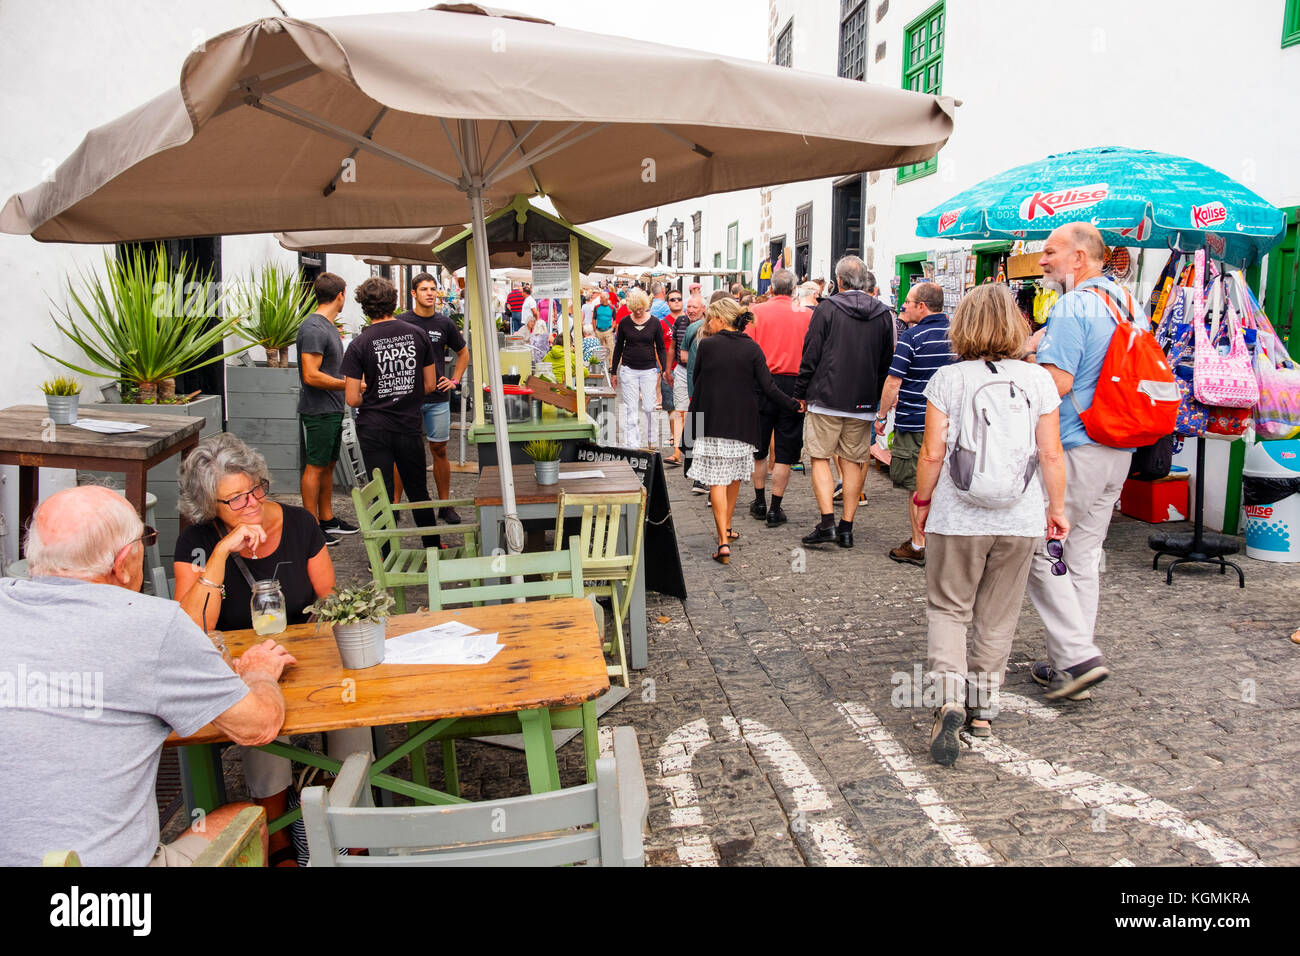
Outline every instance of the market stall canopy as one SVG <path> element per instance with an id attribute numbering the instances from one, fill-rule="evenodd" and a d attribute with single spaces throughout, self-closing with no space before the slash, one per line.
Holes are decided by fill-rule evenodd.
<path id="1" fill-rule="evenodd" d="M 1222 173 L 1193 160 L 1157 152 L 1120 147 L 1100 147 L 1067 152 L 1008 170 L 958 194 L 917 219 L 917 236 L 951 239 L 1044 238 L 1061 223 L 1091 221 L 1109 244 L 1138 247 L 1192 247 L 1205 244 L 1216 258 L 1235 263 L 1252 264 L 1283 237 L 1286 215 L 1252 191 Z"/>
<path id="2" fill-rule="evenodd" d="M 411 229 L 321 230 L 276 233 L 275 237 L 283 249 L 296 252 L 316 252 L 353 255 L 364 260 L 386 260 L 382 264 L 418 264 L 433 263 L 432 250 L 445 231 L 439 226 Z"/>
<path id="3" fill-rule="evenodd" d="M 466 194 L 477 184 L 491 207 L 504 206 L 515 194 L 546 194 L 565 221 L 582 223 L 712 193 L 899 166 L 931 158 L 952 134 L 955 100 L 638 40 L 587 33 L 467 4 L 446 4 L 427 10 L 309 20 L 269 17 L 218 35 L 186 58 L 178 86 L 89 134 L 49 180 L 10 198 L 0 213 L 0 229 L 49 241 L 104 243 L 193 236 L 339 228 L 394 228 L 461 224 L 467 220 Z M 471 176 L 464 171 L 471 154 L 482 158 Z"/>
<path id="4" fill-rule="evenodd" d="M 657 256 L 656 249 L 588 227 L 576 227 L 528 202 L 527 197 L 519 195 L 509 205 L 486 217 L 485 230 L 492 268 L 527 268 L 531 263 L 530 244 L 534 242 L 568 242 L 571 235 L 577 237 L 579 269 L 587 273 L 598 262 L 608 265 L 641 266 L 655 263 Z M 472 230 L 467 228 L 434 248 L 435 260 L 454 272 L 465 267 Z"/>

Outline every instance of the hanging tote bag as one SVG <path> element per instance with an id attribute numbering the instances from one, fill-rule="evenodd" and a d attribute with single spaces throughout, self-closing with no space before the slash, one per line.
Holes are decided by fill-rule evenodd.
<path id="1" fill-rule="evenodd" d="M 1197 296 L 1193 320 L 1195 336 L 1194 355 L 1194 389 L 1196 398 L 1208 406 L 1222 406 L 1230 408 L 1251 408 L 1259 401 L 1259 388 L 1247 346 L 1230 299 L 1222 294 L 1222 282 L 1214 282 L 1216 304 L 1222 303 L 1222 330 L 1219 322 L 1218 309 L 1210 311 L 1214 320 L 1211 332 L 1207 334 L 1205 326 L 1206 297 Z M 1226 331 L 1229 342 L 1228 355 L 1220 355 L 1218 344 L 1221 331 Z M 1197 251 L 1198 259 L 1204 255 L 1203 251 Z"/>
<path id="2" fill-rule="evenodd" d="M 1264 439 L 1282 439 L 1295 437 L 1300 431 L 1300 369 L 1296 368 L 1287 351 L 1246 283 L 1243 275 L 1238 271 L 1233 273 L 1234 289 L 1242 303 L 1243 325 L 1256 330 L 1255 369 L 1261 396 L 1253 412 L 1256 435 Z"/>
<path id="3" fill-rule="evenodd" d="M 1175 374 L 1175 382 L 1180 392 L 1180 401 L 1175 420 L 1175 434 L 1186 437 L 1199 437 L 1204 434 L 1207 421 L 1207 409 L 1195 399 L 1193 386 L 1192 335 L 1191 325 L 1187 318 L 1194 289 L 1180 282 L 1171 292 L 1157 331 L 1157 340 L 1165 350 Z"/>

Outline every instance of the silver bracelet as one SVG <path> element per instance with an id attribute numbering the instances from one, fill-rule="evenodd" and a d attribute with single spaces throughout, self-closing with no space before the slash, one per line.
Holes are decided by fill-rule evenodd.
<path id="1" fill-rule="evenodd" d="M 210 588 L 215 589 L 219 592 L 220 597 L 224 599 L 226 597 L 224 584 L 219 584 L 209 581 L 201 575 L 198 575 L 197 582 Z"/>

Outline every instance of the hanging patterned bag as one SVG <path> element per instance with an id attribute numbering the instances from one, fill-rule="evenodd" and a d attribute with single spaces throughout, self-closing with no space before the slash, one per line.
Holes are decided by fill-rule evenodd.
<path id="1" fill-rule="evenodd" d="M 1233 289 L 1239 298 L 1244 327 L 1256 329 L 1255 367 L 1260 395 L 1252 415 L 1257 436 L 1263 439 L 1287 439 L 1300 434 L 1300 369 L 1296 368 L 1286 349 L 1239 271 L 1232 273 Z"/>
<path id="2" fill-rule="evenodd" d="M 1165 305 L 1157 332 L 1157 340 L 1165 350 L 1175 374 L 1175 381 L 1180 393 L 1180 401 L 1175 421 L 1174 433 L 1186 437 L 1198 437 L 1204 434 L 1207 420 L 1207 409 L 1195 399 L 1193 388 L 1192 336 L 1191 325 L 1186 319 L 1193 290 L 1180 279 L 1179 284 L 1173 287 Z M 1192 282 L 1189 275 L 1181 278 Z"/>
<path id="3" fill-rule="evenodd" d="M 1246 343 L 1230 298 L 1223 295 L 1221 282 L 1214 282 L 1212 287 L 1216 294 L 1216 305 L 1222 301 L 1223 308 L 1210 311 L 1214 320 L 1210 333 L 1206 331 L 1205 317 L 1207 296 L 1196 296 L 1193 321 L 1195 335 L 1194 358 L 1194 396 L 1205 405 L 1250 409 L 1259 401 L 1259 387 Z M 1222 331 L 1226 331 L 1229 342 L 1228 355 L 1220 355 L 1218 343 Z M 1196 254 L 1199 271 L 1205 253 L 1199 250 Z M 1220 310 L 1222 315 L 1222 330 L 1219 319 Z"/>

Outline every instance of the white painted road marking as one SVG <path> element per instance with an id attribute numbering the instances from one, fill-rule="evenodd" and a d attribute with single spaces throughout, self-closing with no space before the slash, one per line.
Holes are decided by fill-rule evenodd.
<path id="1" fill-rule="evenodd" d="M 741 718 L 739 722 L 733 716 L 725 715 L 720 720 L 731 739 L 753 746 L 774 769 L 793 798 L 796 813 L 801 814 L 809 836 L 827 865 L 838 866 L 863 865 L 864 861 L 854 844 L 847 827 L 839 816 L 814 818 L 810 815 L 833 810 L 834 805 L 803 759 L 783 736 L 759 722 Z"/>
<path id="2" fill-rule="evenodd" d="M 951 850 L 957 862 L 964 866 L 986 866 L 995 863 L 981 844 L 959 820 L 957 814 L 945 805 L 924 774 L 917 770 L 911 756 L 884 727 L 877 716 L 861 704 L 836 702 L 836 709 L 852 726 L 857 737 L 874 751 L 878 762 L 899 780 L 908 796 L 919 806 L 931 828 Z"/>
<path id="3" fill-rule="evenodd" d="M 668 792 L 673 808 L 669 811 L 670 821 L 669 826 L 674 828 L 703 827 L 703 817 L 691 769 L 696 753 L 711 741 L 707 721 L 701 718 L 678 728 L 666 738 L 658 753 L 662 773 L 657 782 Z M 683 863 L 699 866 L 717 866 L 719 862 L 717 854 L 707 834 L 691 834 L 686 837 L 685 844 L 677 847 L 678 857 Z"/>

